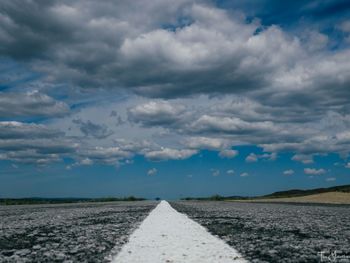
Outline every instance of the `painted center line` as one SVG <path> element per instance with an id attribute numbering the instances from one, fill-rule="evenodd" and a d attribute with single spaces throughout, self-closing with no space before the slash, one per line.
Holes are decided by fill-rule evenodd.
<path id="1" fill-rule="evenodd" d="M 178 212 L 169 205 L 166 201 L 162 201 L 148 216 L 135 231 L 130 237 L 129 242 L 122 248 L 120 253 L 111 261 L 117 263 L 166 263 L 173 263 L 178 262 L 185 263 L 189 262 L 198 263 L 212 263 L 247 262 L 236 250 L 228 245 L 222 240 L 210 234 L 206 229 L 183 214 Z"/>

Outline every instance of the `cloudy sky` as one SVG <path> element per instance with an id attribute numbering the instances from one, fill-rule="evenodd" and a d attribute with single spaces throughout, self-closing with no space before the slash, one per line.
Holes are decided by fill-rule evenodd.
<path id="1" fill-rule="evenodd" d="M 54 0 L 3 0 L 0 7 L 0 197 L 45 196 L 49 197 L 74 196 L 136 196 L 172 198 L 217 194 L 228 195 L 256 195 L 284 189 L 320 187 L 350 183 L 350 4 L 348 0 L 296 1 L 262 0 L 235 1 L 141 0 L 130 1 L 118 0 L 97 1 L 93 0 L 58 1 Z"/>

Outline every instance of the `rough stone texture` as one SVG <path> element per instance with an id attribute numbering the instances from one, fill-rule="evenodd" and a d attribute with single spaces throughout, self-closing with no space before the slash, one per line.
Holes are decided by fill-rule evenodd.
<path id="1" fill-rule="evenodd" d="M 252 262 L 321 262 L 320 252 L 324 251 L 326 256 L 331 252 L 333 261 L 323 258 L 323 262 L 350 262 L 350 206 L 276 204 L 220 202 L 187 202 L 171 202 L 172 206 L 180 212 L 186 213 L 188 216 L 207 228 L 211 233 L 217 235 L 239 251 L 244 257 Z"/>
<path id="2" fill-rule="evenodd" d="M 109 260 L 111 255 L 117 253 L 123 244 L 127 242 L 128 237 L 131 233 L 142 221 L 156 205 L 158 202 L 115 202 L 111 203 L 90 203 L 55 205 L 0 206 L 0 262 L 104 262 Z"/>

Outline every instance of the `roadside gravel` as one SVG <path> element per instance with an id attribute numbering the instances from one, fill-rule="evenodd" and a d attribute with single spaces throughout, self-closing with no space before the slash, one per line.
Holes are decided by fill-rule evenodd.
<path id="1" fill-rule="evenodd" d="M 303 205 L 256 203 L 212 202 L 199 202 L 185 201 L 183 202 L 171 202 L 172 207 L 185 214 L 205 227 L 213 234 L 217 235 L 239 251 L 244 257 L 252 262 L 321 262 L 321 254 L 322 250 L 325 255 L 336 252 L 336 256 L 332 262 L 350 262 L 350 206 L 314 205 Z M 323 257 L 323 262 L 330 261 Z"/>
<path id="2" fill-rule="evenodd" d="M 112 203 L 90 203 L 53 205 L 0 206 L 0 262 L 104 262 L 108 261 L 110 255 L 117 253 L 123 244 L 127 242 L 128 237 L 132 232 L 157 204 L 157 202 L 114 202 Z"/>

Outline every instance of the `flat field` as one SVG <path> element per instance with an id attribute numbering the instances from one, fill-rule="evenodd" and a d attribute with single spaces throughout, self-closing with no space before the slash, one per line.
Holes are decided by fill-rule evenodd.
<path id="1" fill-rule="evenodd" d="M 231 201 L 240 202 L 273 202 L 294 203 L 298 203 L 331 204 L 345 204 L 350 205 L 350 193 L 340 192 L 326 192 L 328 193 L 323 193 L 301 196 L 296 197 L 276 198 L 264 198 L 248 200 L 233 200 Z"/>

